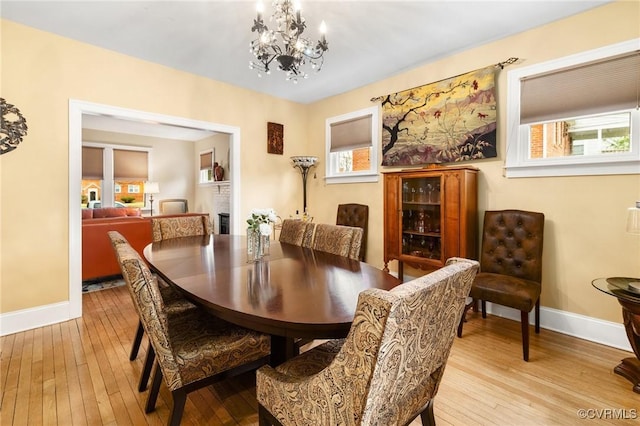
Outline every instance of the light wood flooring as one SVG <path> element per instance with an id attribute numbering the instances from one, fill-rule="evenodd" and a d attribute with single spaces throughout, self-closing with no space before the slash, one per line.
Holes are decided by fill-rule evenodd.
<path id="1" fill-rule="evenodd" d="M 630 383 L 611 371 L 620 360 L 632 354 L 546 330 L 537 335 L 532 332 L 530 362 L 522 362 L 519 323 L 490 316 L 484 321 L 479 314 L 471 313 L 462 338 L 456 338 L 440 389 L 435 401 L 435 414 L 438 425 L 640 425 L 640 395 L 632 392 Z M 1 338 L 0 381 L 1 394 L 0 425 L 166 425 L 171 397 L 163 384 L 156 411 L 148 416 L 143 411 L 146 393 L 138 393 L 137 386 L 146 344 L 136 361 L 130 362 L 127 357 L 138 320 L 126 288 L 120 287 L 83 295 L 84 313 L 83 318 L 6 336 Z M 188 395 L 182 425 L 257 425 L 257 406 L 255 398 L 255 374 L 249 373 Z M 590 416 L 600 418 L 583 420 L 577 412 L 587 409 Z"/>

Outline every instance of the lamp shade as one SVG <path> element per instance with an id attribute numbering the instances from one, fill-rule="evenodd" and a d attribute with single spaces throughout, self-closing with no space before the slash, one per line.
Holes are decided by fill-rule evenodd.
<path id="1" fill-rule="evenodd" d="M 626 230 L 628 233 L 640 235 L 640 201 L 637 201 L 635 207 L 629 207 L 627 214 L 627 223 Z"/>
<path id="2" fill-rule="evenodd" d="M 149 194 L 156 194 L 160 192 L 159 190 L 159 186 L 158 182 L 145 182 L 144 185 L 144 193 Z"/>

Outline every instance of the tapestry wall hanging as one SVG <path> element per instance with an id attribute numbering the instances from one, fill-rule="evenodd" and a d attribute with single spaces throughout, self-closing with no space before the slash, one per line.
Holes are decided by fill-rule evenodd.
<path id="1" fill-rule="evenodd" d="M 383 166 L 403 166 L 455 162 L 496 157 L 496 111 L 495 82 L 496 66 L 492 66 L 454 77 L 378 98 L 381 102 L 383 114 L 382 139 Z"/>

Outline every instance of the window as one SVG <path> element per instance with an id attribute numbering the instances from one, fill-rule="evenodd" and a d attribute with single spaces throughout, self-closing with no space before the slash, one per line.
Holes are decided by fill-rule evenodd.
<path id="1" fill-rule="evenodd" d="M 82 146 L 82 156 L 83 160 L 82 169 L 83 175 L 81 200 L 83 207 L 88 206 L 90 201 L 101 201 L 100 205 L 104 207 L 113 206 L 123 202 L 132 207 L 143 207 L 145 199 L 141 189 L 144 181 L 148 180 L 149 168 L 149 148 L 143 148 L 131 146 L 118 146 L 87 142 Z"/>
<path id="2" fill-rule="evenodd" d="M 326 183 L 378 182 L 378 149 L 373 145 L 379 141 L 379 118 L 378 106 L 375 106 L 339 116 L 326 119 Z"/>
<path id="3" fill-rule="evenodd" d="M 200 153 L 200 166 L 199 183 L 209 183 L 214 181 L 213 165 L 214 159 L 214 155 L 213 150 L 208 150 Z"/>
<path id="4" fill-rule="evenodd" d="M 615 174 L 636 174 L 640 169 L 640 109 L 638 104 L 640 95 L 640 38 L 627 42 L 508 72 L 508 141 L 506 157 L 506 177 L 512 177 Z"/>

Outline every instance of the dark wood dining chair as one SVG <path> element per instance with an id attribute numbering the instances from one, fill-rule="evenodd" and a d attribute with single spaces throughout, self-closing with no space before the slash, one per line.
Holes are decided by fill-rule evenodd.
<path id="1" fill-rule="evenodd" d="M 471 285 L 478 269 L 478 261 L 456 258 L 448 259 L 445 267 L 417 279 L 400 285 L 391 290 L 371 289 L 360 293 L 354 319 L 346 340 L 332 340 L 289 360 L 277 367 L 263 366 L 257 372 L 256 386 L 260 425 L 406 425 L 420 415 L 423 425 L 435 425 L 433 405 Z"/>
<path id="2" fill-rule="evenodd" d="M 484 217 L 480 264 L 480 272 L 476 277 L 470 292 L 473 302 L 466 308 L 465 312 L 480 299 L 482 308 L 482 317 L 486 319 L 486 301 L 519 310 L 521 315 L 523 357 L 524 361 L 529 361 L 529 313 L 535 308 L 535 332 L 540 333 L 540 299 L 542 279 L 542 261 L 544 226 L 545 217 L 542 213 L 517 210 L 503 210 L 499 211 L 486 211 Z M 464 319 L 464 315 L 458 328 L 458 336 L 461 337 Z"/>
<path id="3" fill-rule="evenodd" d="M 117 256 L 123 270 L 123 275 L 152 346 L 156 354 L 152 384 L 145 407 L 145 412 L 150 414 L 155 408 L 156 402 L 163 379 L 172 396 L 173 404 L 167 425 L 179 426 L 183 413 L 187 394 L 222 379 L 253 370 L 268 362 L 270 351 L 270 340 L 269 336 L 236 326 L 211 315 L 199 308 L 190 310 L 179 315 L 167 315 L 156 277 L 152 275 L 145 262 L 127 242 L 115 244 Z M 109 235 L 115 240 L 122 240 L 123 236 Z M 110 234 L 118 234 L 111 230 Z"/>
<path id="4" fill-rule="evenodd" d="M 353 203 L 347 204 L 339 204 L 337 210 L 336 225 L 341 225 L 363 228 L 363 233 L 361 245 L 359 253 L 359 260 L 364 262 L 365 260 L 368 234 L 368 227 L 369 209 L 368 205 Z"/>

